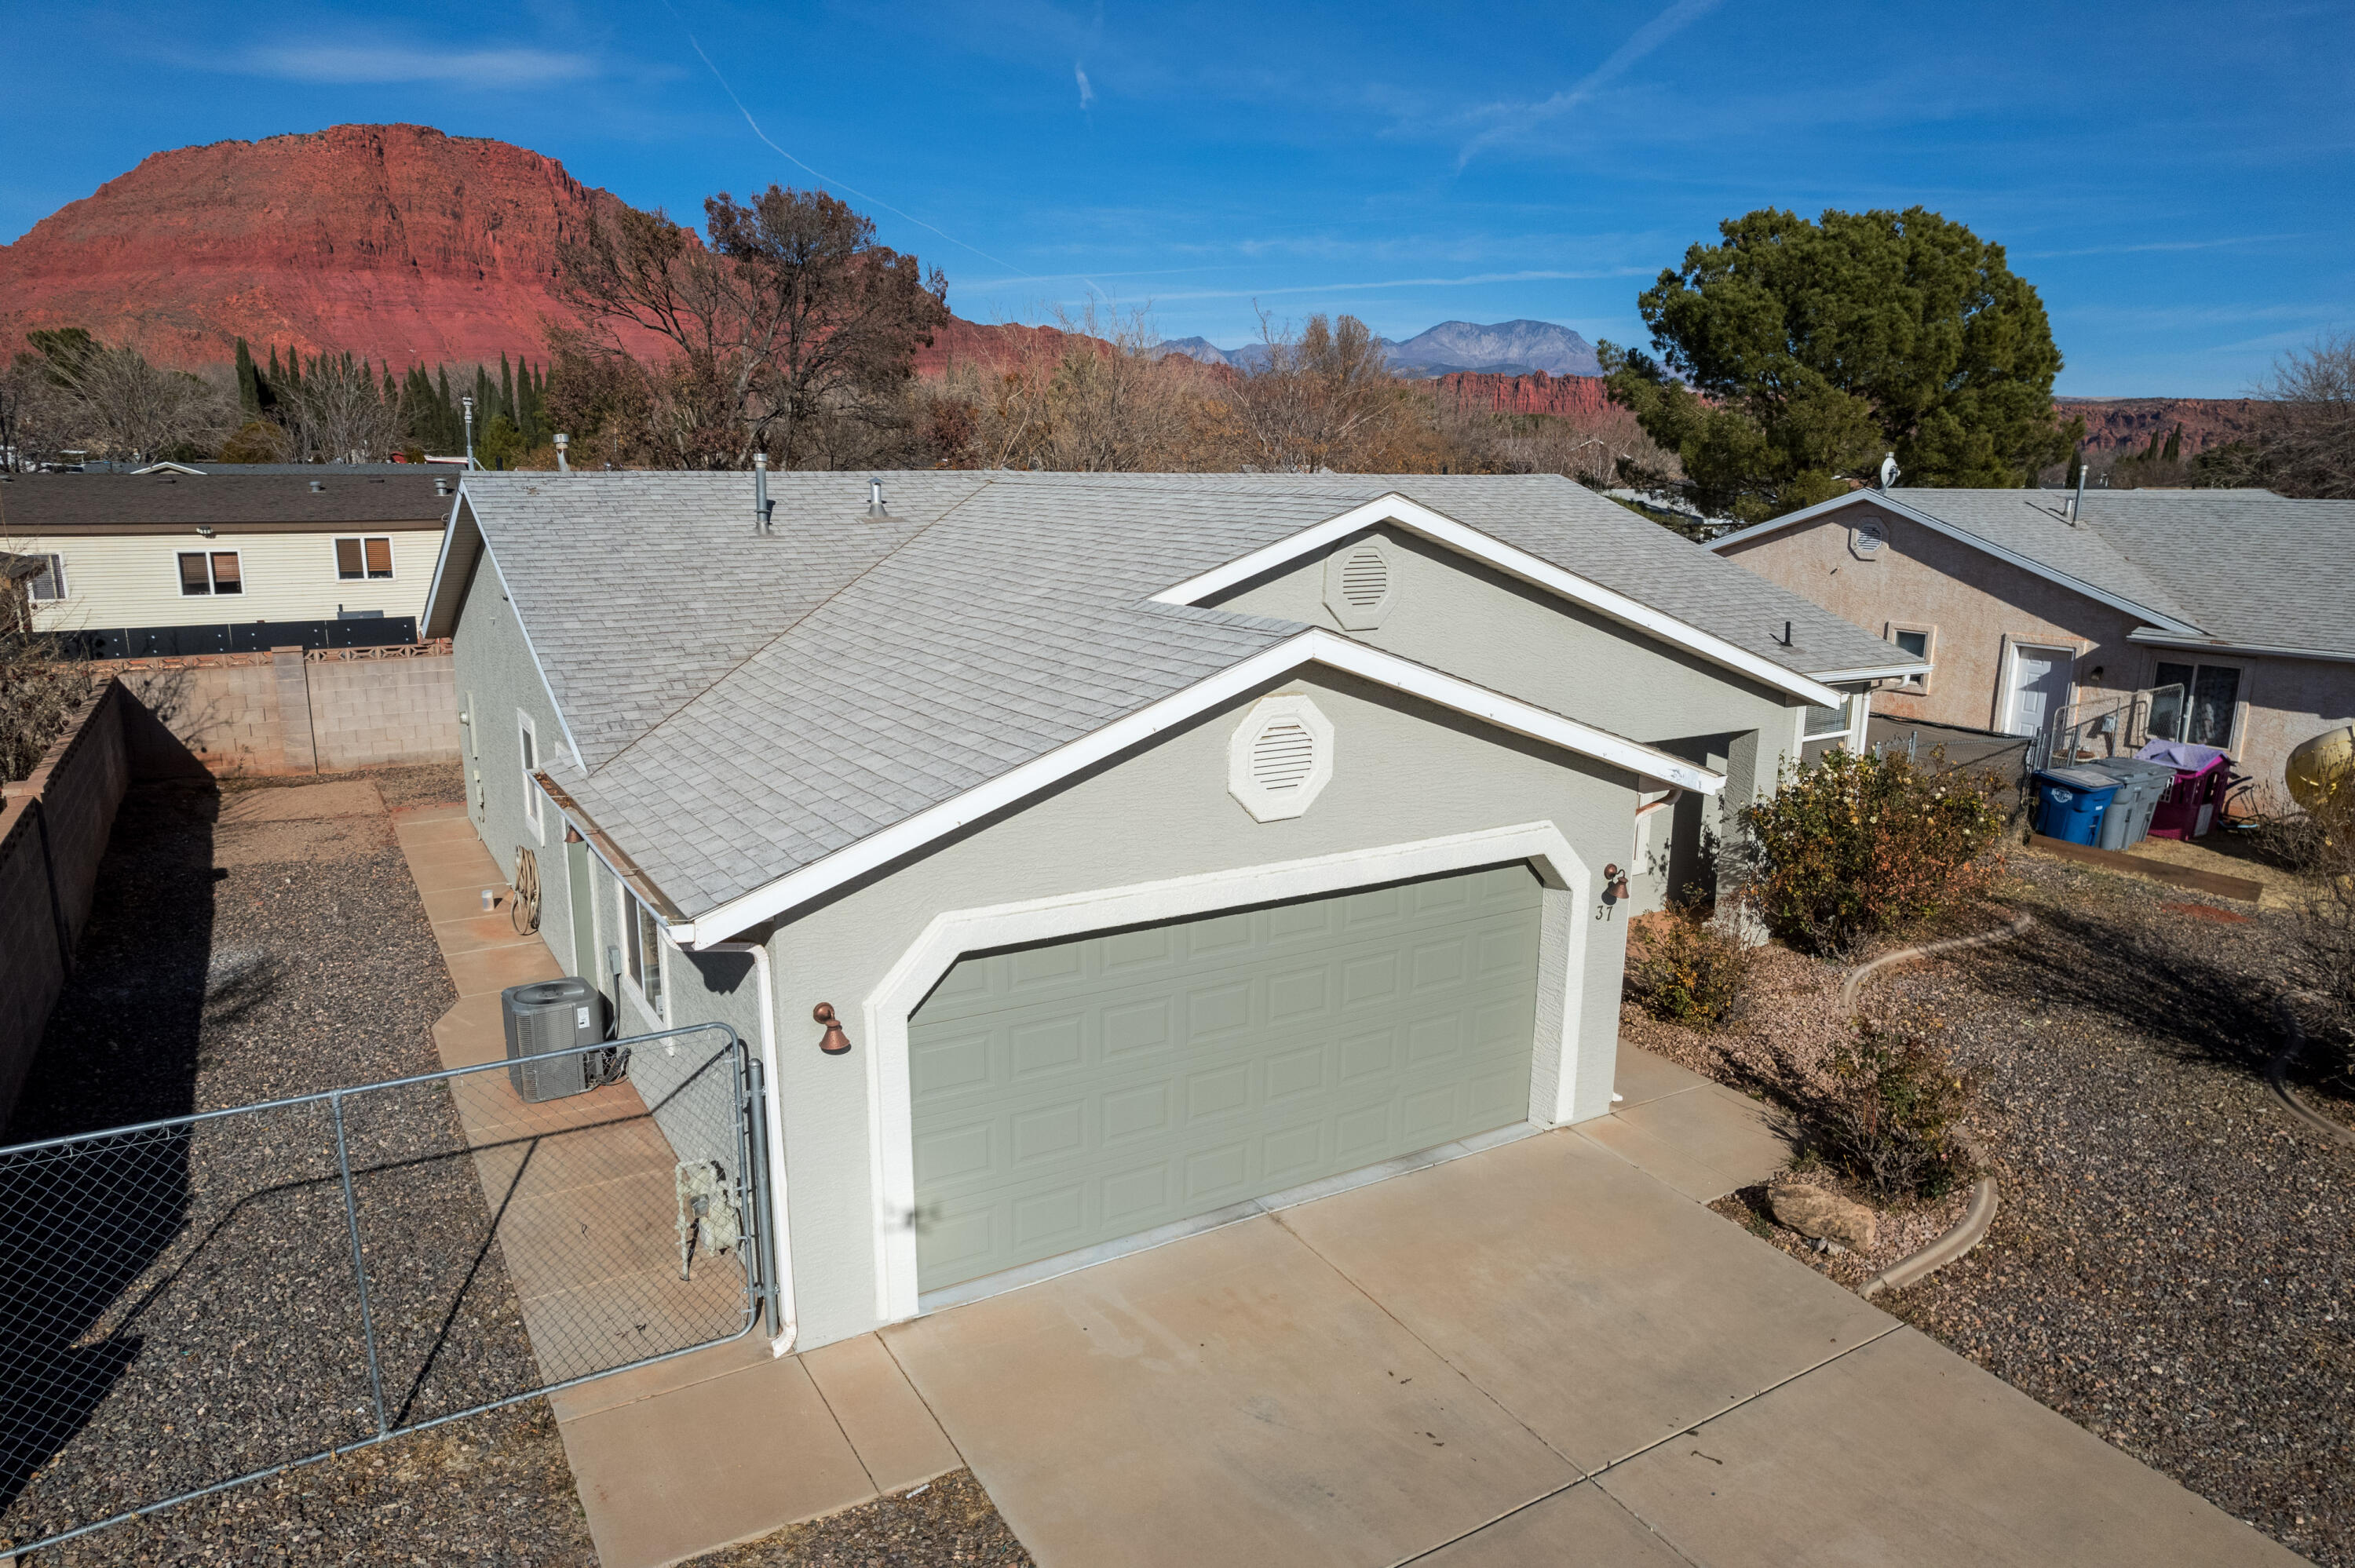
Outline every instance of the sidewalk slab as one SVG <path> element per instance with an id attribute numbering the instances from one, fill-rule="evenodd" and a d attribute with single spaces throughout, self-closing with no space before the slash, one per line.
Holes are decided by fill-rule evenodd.
<path id="1" fill-rule="evenodd" d="M 1624 1044 L 1617 1050 L 1614 1090 L 1620 1097 L 1620 1111 L 1674 1094 L 1710 1086 L 1710 1079 L 1663 1057 Z"/>
<path id="2" fill-rule="evenodd" d="M 1274 1221 L 1264 1216 L 882 1330 L 884 1341 L 1041 1568 L 1232 1563 L 1349 1565 L 1399 1563 L 1579 1478 L 1577 1471 Z"/>
<path id="3" fill-rule="evenodd" d="M 1583 1139 L 1559 1131 L 1288 1212 L 1282 1218 L 1314 1250 L 1550 1445 L 1589 1473 L 1893 1328 L 1896 1320 Z"/>
<path id="4" fill-rule="evenodd" d="M 1414 1561 L 1414 1568 L 1529 1568 L 1536 1564 L 1577 1564 L 1579 1568 L 1692 1568 L 1692 1564 L 1591 1481 L 1576 1485 Z"/>
<path id="5" fill-rule="evenodd" d="M 1788 1563 L 1876 1565 L 1900 1562 L 1926 1568 L 2147 1567 L 2163 1563 L 2290 1568 L 2305 1560 L 1911 1329 L 1902 1329 L 1601 1476 L 1597 1484 L 1691 1561 L 1713 1568 L 1780 1568 Z"/>
<path id="6" fill-rule="evenodd" d="M 852 1444 L 879 1494 L 899 1491 L 962 1467 L 963 1460 L 878 1335 L 867 1333 L 809 1351 L 803 1360 Z"/>
<path id="7" fill-rule="evenodd" d="M 672 1392 L 559 1421 L 559 1427 L 602 1568 L 653 1568 L 857 1505 L 874 1495 L 866 1471 L 799 1359 L 783 1357 Z"/>

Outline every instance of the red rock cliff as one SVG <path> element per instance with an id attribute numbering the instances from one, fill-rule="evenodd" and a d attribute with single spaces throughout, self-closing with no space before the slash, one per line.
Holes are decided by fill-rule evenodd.
<path id="1" fill-rule="evenodd" d="M 1472 372 L 1453 373 L 1437 379 L 1441 396 L 1455 397 L 1465 408 L 1508 413 L 1567 416 L 1600 414 L 1608 404 L 1604 382 L 1599 377 L 1552 375 L 1540 371 L 1521 375 Z"/>
<path id="2" fill-rule="evenodd" d="M 260 353 L 268 343 L 349 351 L 398 363 L 479 360 L 541 348 L 540 318 L 561 311 L 552 295 L 556 245 L 602 197 L 549 158 L 497 141 L 450 137 L 425 126 L 349 126 L 255 142 L 226 142 L 156 154 L 87 198 L 64 207 L 0 253 L 0 352 L 13 351 L 27 328 L 80 324 L 106 341 L 132 341 L 156 360 L 184 367 L 228 359 L 240 334 Z"/>

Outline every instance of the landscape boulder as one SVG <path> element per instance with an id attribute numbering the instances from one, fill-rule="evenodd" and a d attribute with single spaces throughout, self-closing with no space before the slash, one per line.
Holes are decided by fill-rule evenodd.
<path id="1" fill-rule="evenodd" d="M 1856 1251 L 1870 1251 L 1875 1242 L 1878 1218 L 1871 1209 L 1825 1189 L 1796 1183 L 1774 1187 L 1768 1196 L 1777 1222 L 1809 1237 L 1827 1239 Z"/>

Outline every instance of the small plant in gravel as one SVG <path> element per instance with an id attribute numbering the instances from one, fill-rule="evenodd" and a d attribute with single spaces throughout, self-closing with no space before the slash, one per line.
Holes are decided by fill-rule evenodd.
<path id="1" fill-rule="evenodd" d="M 1976 1166 L 1960 1131 L 1979 1087 L 1974 1075 L 1958 1068 L 1945 1053 L 1917 1038 L 1859 1026 L 1855 1038 L 1830 1057 L 1825 1086 L 1807 1096 L 1799 1108 L 1805 1136 L 1803 1156 L 1830 1167 L 1873 1203 L 1888 1206 L 1935 1200 L 1972 1177 Z"/>
<path id="2" fill-rule="evenodd" d="M 1632 930 L 1624 982 L 1628 995 L 1656 1018 L 1704 1031 L 1715 1031 L 1732 1016 L 1743 995 L 1752 953 L 1737 938 L 1709 925 L 1700 906 L 1687 905 L 1638 917 Z"/>
<path id="3" fill-rule="evenodd" d="M 1772 933 L 1806 950 L 1835 958 L 1849 956 L 1869 938 L 1916 925 L 1983 892 L 1999 868 L 1995 850 L 2005 821 L 1995 775 L 1942 774 L 1943 756 L 1934 751 L 1928 768 L 1919 769 L 1905 757 L 1834 750 L 1808 768 L 1782 775 L 1775 795 L 1742 810 L 1734 858 L 1745 874 L 1743 895 Z"/>

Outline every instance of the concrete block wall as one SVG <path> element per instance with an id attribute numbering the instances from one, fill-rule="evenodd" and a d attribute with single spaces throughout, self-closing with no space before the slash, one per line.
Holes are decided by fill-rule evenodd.
<path id="1" fill-rule="evenodd" d="M 305 773 L 456 761 L 461 749 L 453 661 L 444 652 L 391 659 L 314 659 L 282 649 L 269 655 L 190 660 L 165 665 L 125 664 L 119 678 L 184 746 L 215 773 Z"/>
<path id="2" fill-rule="evenodd" d="M 137 705 L 120 683 L 111 680 L 79 712 L 26 780 L 7 785 L 0 816 L 0 1128 L 12 1113 L 54 1003 L 70 969 L 71 955 L 91 913 L 97 870 L 132 773 L 126 716 Z"/>
<path id="3" fill-rule="evenodd" d="M 457 760 L 461 747 L 453 659 L 442 656 L 398 659 L 305 662 L 314 737 L 320 771 L 332 771 L 368 766 L 420 764 Z"/>

